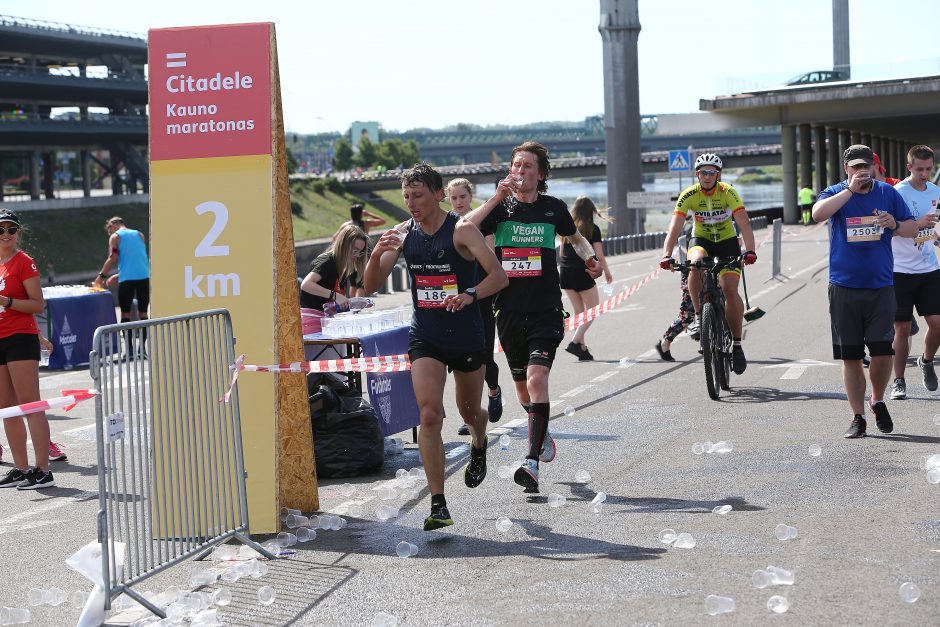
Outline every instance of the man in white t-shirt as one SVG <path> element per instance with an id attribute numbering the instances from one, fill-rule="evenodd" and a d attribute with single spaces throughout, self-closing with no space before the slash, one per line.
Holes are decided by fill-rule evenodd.
<path id="1" fill-rule="evenodd" d="M 924 352 L 916 361 L 921 371 L 925 388 L 930 391 L 938 390 L 938 382 L 933 360 L 940 343 L 940 268 L 935 251 L 939 238 L 934 229 L 940 198 L 940 189 L 930 181 L 934 166 L 934 153 L 928 146 L 919 145 L 912 148 L 907 154 L 907 168 L 910 175 L 894 187 L 904 199 L 916 221 L 918 230 L 916 238 L 893 237 L 892 242 L 894 261 L 894 286 L 897 305 L 895 320 L 894 355 L 893 359 L 894 381 L 891 391 L 891 399 L 906 399 L 905 368 L 910 349 L 910 334 L 914 305 L 929 327 L 924 342 Z"/>

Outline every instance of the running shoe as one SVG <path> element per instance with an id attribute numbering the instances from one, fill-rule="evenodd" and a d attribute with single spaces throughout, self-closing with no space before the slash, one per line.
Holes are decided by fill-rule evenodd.
<path id="1" fill-rule="evenodd" d="M 848 430 L 844 435 L 845 438 L 858 438 L 865 437 L 867 424 L 865 419 L 860 415 L 856 414 Z"/>
<path id="2" fill-rule="evenodd" d="M 658 341 L 654 348 L 657 352 L 662 360 L 669 362 L 674 362 L 675 360 L 671 354 L 671 350 L 664 350 L 662 347 L 662 341 Z"/>
<path id="3" fill-rule="evenodd" d="M 938 379 L 934 367 L 934 360 L 926 361 L 923 356 L 918 356 L 917 363 L 918 367 L 921 369 L 924 387 L 929 391 L 936 391 L 938 388 Z"/>
<path id="4" fill-rule="evenodd" d="M 530 493 L 538 493 L 538 477 L 539 469 L 537 460 L 527 458 L 522 461 L 521 466 L 514 472 L 514 481 L 519 485 L 525 488 L 523 492 Z"/>
<path id="5" fill-rule="evenodd" d="M 423 529 L 426 531 L 434 530 L 453 525 L 454 523 L 448 510 L 446 505 L 442 504 L 438 505 L 432 505 L 431 512 L 429 516 L 425 519 Z"/>
<path id="6" fill-rule="evenodd" d="M 13 468 L 7 472 L 0 481 L 0 488 L 10 488 L 17 487 L 26 477 L 29 471 L 25 472 L 15 468 Z"/>
<path id="7" fill-rule="evenodd" d="M 688 325 L 686 332 L 690 336 L 692 340 L 696 341 L 700 340 L 700 315 L 695 315 L 693 322 Z"/>
<path id="8" fill-rule="evenodd" d="M 487 473 L 486 456 L 488 438 L 480 449 L 471 446 L 470 451 L 470 459 L 464 470 L 464 475 L 465 485 L 470 488 L 474 488 L 480 485 L 483 481 Z"/>
<path id="9" fill-rule="evenodd" d="M 590 361 L 594 359 L 593 355 L 589 351 L 585 346 L 572 342 L 571 341 L 565 349 L 565 351 L 577 357 L 579 361 Z"/>
<path id="10" fill-rule="evenodd" d="M 872 403 L 870 406 L 876 417 L 876 424 L 879 430 L 883 433 L 891 433 L 893 430 L 893 422 L 886 405 L 883 401 Z"/>
<path id="11" fill-rule="evenodd" d="M 52 471 L 43 471 L 37 468 L 32 468 L 26 475 L 24 479 L 16 486 L 18 490 L 31 490 L 48 488 L 56 486 Z"/>
<path id="12" fill-rule="evenodd" d="M 458 435 L 463 436 L 469 436 L 470 434 L 469 426 L 465 423 L 462 423 L 459 427 L 457 433 Z"/>
<path id="13" fill-rule="evenodd" d="M 494 423 L 498 422 L 501 418 L 503 411 L 503 407 L 501 391 L 501 387 L 498 386 L 496 396 L 488 395 L 488 407 L 487 409 L 489 417 L 489 422 Z"/>
<path id="14" fill-rule="evenodd" d="M 906 391 L 906 381 L 902 378 L 895 378 L 891 388 L 890 398 L 893 400 L 901 400 L 907 398 Z"/>
<path id="15" fill-rule="evenodd" d="M 62 450 L 64 447 L 64 445 L 58 444 L 50 441 L 49 448 L 49 461 L 67 461 L 67 456 Z"/>
<path id="16" fill-rule="evenodd" d="M 732 370 L 736 375 L 740 375 L 744 373 L 747 367 L 747 361 L 742 347 L 738 343 L 732 347 Z"/>

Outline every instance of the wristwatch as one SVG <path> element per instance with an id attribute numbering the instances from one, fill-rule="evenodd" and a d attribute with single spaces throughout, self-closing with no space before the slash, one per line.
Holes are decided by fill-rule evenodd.
<path id="1" fill-rule="evenodd" d="M 464 293 L 471 296 L 472 297 L 474 302 L 478 299 L 477 291 L 475 287 L 471 287 L 471 288 L 466 289 Z"/>

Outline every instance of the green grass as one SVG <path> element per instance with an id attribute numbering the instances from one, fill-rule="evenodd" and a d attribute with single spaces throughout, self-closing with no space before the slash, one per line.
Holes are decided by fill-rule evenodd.
<path id="1" fill-rule="evenodd" d="M 77 209 L 20 212 L 26 228 L 20 242 L 20 247 L 34 258 L 43 277 L 48 276 L 47 264 L 52 263 L 57 275 L 84 272 L 98 272 L 106 257 L 108 239 L 103 227 L 106 220 L 115 215 L 123 217 L 128 227 L 142 231 L 149 241 L 149 208 L 145 203 Z M 338 194 L 325 189 L 322 194 L 314 192 L 310 184 L 294 183 L 291 187 L 291 200 L 299 203 L 302 208 L 301 216 L 293 215 L 292 220 L 295 242 L 330 237 L 340 225 L 349 219 L 349 206 L 361 200 L 349 193 Z M 366 203 L 367 210 L 385 217 L 390 225 L 398 222 L 395 218 Z M 400 192 L 392 190 L 387 198 L 399 206 L 403 206 Z"/>

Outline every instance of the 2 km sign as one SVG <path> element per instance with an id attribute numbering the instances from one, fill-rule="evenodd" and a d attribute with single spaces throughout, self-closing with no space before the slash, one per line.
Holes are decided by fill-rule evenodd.
<path id="1" fill-rule="evenodd" d="M 274 27 L 271 23 L 160 29 L 149 32 L 152 286 L 154 315 L 164 316 L 224 307 L 231 312 L 238 351 L 260 362 L 287 363 L 303 359 L 290 207 Z M 305 380 L 279 376 L 240 379 L 238 389 L 248 483 L 248 506 L 252 532 L 277 531 L 278 503 L 306 511 L 317 506 Z M 225 390 L 211 390 L 216 398 Z"/>

